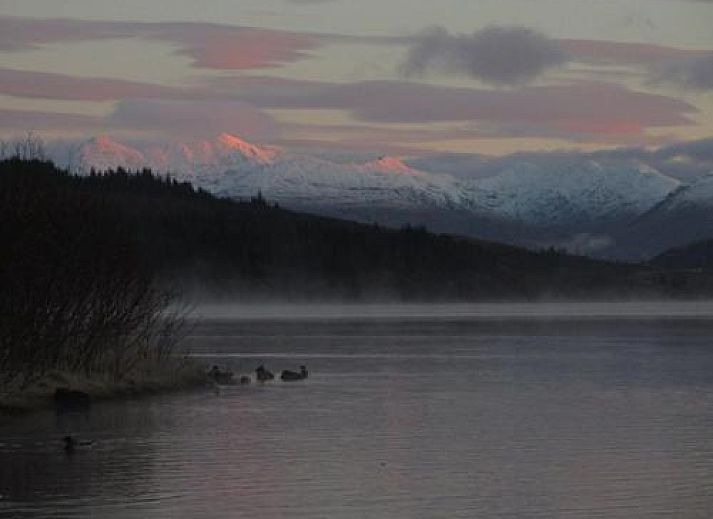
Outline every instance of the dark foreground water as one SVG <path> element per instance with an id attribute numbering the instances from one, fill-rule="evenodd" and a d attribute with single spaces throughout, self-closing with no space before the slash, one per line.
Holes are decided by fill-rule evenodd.
<path id="1" fill-rule="evenodd" d="M 0 425 L 0 516 L 7 517 L 323 518 L 593 518 L 710 518 L 713 513 L 713 322 L 700 307 L 627 310 L 605 306 L 578 312 L 567 304 L 558 311 L 567 318 L 546 317 L 551 310 L 471 311 L 464 307 L 393 309 L 316 309 L 332 316 L 326 321 L 312 320 L 304 308 L 290 312 L 299 319 L 271 319 L 252 309 L 248 320 L 229 319 L 236 310 L 224 311 L 219 319 L 196 325 L 188 341 L 194 356 L 248 372 L 261 362 L 276 370 L 307 364 L 312 374 L 305 383 L 241 387 L 97 405 L 86 414 L 60 415 L 41 413 Z M 58 441 L 66 432 L 96 441 L 93 446 L 68 457 Z"/>

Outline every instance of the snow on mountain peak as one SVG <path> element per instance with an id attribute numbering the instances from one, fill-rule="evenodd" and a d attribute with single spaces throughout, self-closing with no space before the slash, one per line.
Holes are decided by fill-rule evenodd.
<path id="1" fill-rule="evenodd" d="M 217 174 L 232 169 L 249 166 L 265 166 L 271 164 L 277 158 L 278 152 L 277 148 L 256 146 L 228 133 L 224 133 L 212 140 L 180 142 L 141 143 L 130 146 L 117 141 L 107 136 L 98 136 L 83 143 L 79 148 L 79 166 L 85 169 L 93 168 L 101 170 L 121 167 L 132 169 L 150 168 L 159 173 L 167 172 L 193 178 L 198 174 Z"/>
<path id="2" fill-rule="evenodd" d="M 272 162 L 277 154 L 277 150 L 273 148 L 261 147 L 254 145 L 229 133 L 223 132 L 218 136 L 217 141 L 218 145 L 227 150 L 236 151 L 240 153 L 247 158 L 265 164 Z"/>
<path id="3" fill-rule="evenodd" d="M 85 142 L 78 147 L 78 159 L 83 167 L 90 168 L 94 168 L 99 170 L 114 169 L 118 167 L 123 167 L 133 169 L 139 169 L 147 166 L 147 161 L 143 154 L 139 151 L 116 141 L 107 136 L 99 136 Z"/>
<path id="4" fill-rule="evenodd" d="M 672 194 L 667 202 L 667 206 L 670 211 L 673 208 L 680 208 L 686 206 L 690 206 L 709 207 L 713 206 L 713 173 L 700 177 L 690 184 L 683 187 L 679 190 Z"/>
<path id="5" fill-rule="evenodd" d="M 525 162 L 512 165 L 497 175 L 471 182 L 468 187 L 470 203 L 474 210 L 497 216 L 501 218 L 545 226 L 562 225 L 579 220 L 609 220 L 642 213 L 677 189 L 679 182 L 664 175 L 649 166 L 620 164 L 615 166 L 601 164 L 592 159 L 581 163 L 546 166 Z"/>
<path id="6" fill-rule="evenodd" d="M 107 136 L 98 136 L 91 139 L 85 143 L 85 147 L 91 147 L 95 151 L 99 153 L 124 155 L 128 155 L 138 157 L 138 152 L 131 148 L 118 142 Z"/>
<path id="7" fill-rule="evenodd" d="M 392 173 L 404 175 L 418 175 L 422 173 L 406 165 L 400 158 L 388 156 L 382 156 L 375 160 L 366 163 L 362 165 L 363 170 L 378 171 L 388 173 Z"/>
<path id="8" fill-rule="evenodd" d="M 304 207 L 310 210 L 321 207 L 385 209 L 454 209 L 490 220 L 542 228 L 568 229 L 577 225 L 601 226 L 643 213 L 679 191 L 678 199 L 713 199 L 711 181 L 707 179 L 686 189 L 679 189 L 679 182 L 644 163 L 635 161 L 562 160 L 545 162 L 520 158 L 490 165 L 492 174 L 457 180 L 450 175 L 409 167 L 400 157 L 384 156 L 369 161 L 353 158 L 347 161 L 252 144 L 228 133 L 222 133 L 212 140 L 126 145 L 103 136 L 84 143 L 79 158 L 82 168 L 108 169 L 122 166 L 132 169 L 149 167 L 158 173 L 168 172 L 222 196 L 249 197 L 260 191 L 266 198 L 277 200 L 285 206 Z"/>

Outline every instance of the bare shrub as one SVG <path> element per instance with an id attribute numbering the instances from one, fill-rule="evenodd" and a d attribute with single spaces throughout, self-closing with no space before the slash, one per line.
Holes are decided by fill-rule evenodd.
<path id="1" fill-rule="evenodd" d="M 96 190 L 89 192 L 72 183 L 76 180 L 66 173 L 57 171 L 50 163 L 15 158 L 0 163 L 0 349 L 0 386 L 26 387 L 53 370 L 63 370 L 82 374 L 89 377 L 101 373 L 119 381 L 141 363 L 161 363 L 169 357 L 180 335 L 183 317 L 171 308 L 176 296 L 157 283 L 154 269 L 144 258 L 136 237 L 137 225 L 118 208 L 109 195 Z M 36 153 L 38 147 L 20 152 Z"/>

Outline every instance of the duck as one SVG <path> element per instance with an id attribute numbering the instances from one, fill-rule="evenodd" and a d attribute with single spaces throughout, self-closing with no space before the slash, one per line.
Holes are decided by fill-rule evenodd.
<path id="1" fill-rule="evenodd" d="M 221 370 L 218 366 L 213 366 L 208 374 L 211 379 L 217 384 L 222 385 L 231 385 L 235 383 L 234 378 L 234 373 L 230 371 L 225 371 Z"/>
<path id="2" fill-rule="evenodd" d="M 68 435 L 63 438 L 65 452 L 69 453 L 73 453 L 77 447 L 82 447 L 91 446 L 94 442 L 91 440 L 77 440 L 72 436 Z"/>
<path id="3" fill-rule="evenodd" d="M 256 369 L 256 380 L 259 382 L 263 382 L 272 380 L 275 378 L 273 373 L 268 370 L 262 365 Z"/>
<path id="4" fill-rule="evenodd" d="M 288 370 L 283 370 L 281 374 L 281 380 L 286 381 L 296 381 L 303 380 L 308 378 L 308 372 L 305 366 L 303 364 L 300 368 L 300 372 L 295 372 Z"/>

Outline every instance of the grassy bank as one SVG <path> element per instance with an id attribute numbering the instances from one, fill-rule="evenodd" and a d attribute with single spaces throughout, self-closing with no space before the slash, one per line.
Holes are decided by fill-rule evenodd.
<path id="1" fill-rule="evenodd" d="M 179 359 L 177 345 L 183 336 L 184 317 L 177 292 L 169 281 L 161 278 L 158 266 L 147 258 L 141 236 L 143 223 L 108 189 L 83 190 L 79 179 L 58 170 L 48 162 L 16 159 L 0 161 L 0 285 L 0 409 L 3 414 L 53 405 L 55 389 L 64 388 L 85 393 L 93 400 L 191 387 L 202 382 L 206 377 L 198 368 Z"/>
<path id="2" fill-rule="evenodd" d="M 11 416 L 54 407 L 54 393 L 57 388 L 65 388 L 86 393 L 89 397 L 92 403 L 119 398 L 131 398 L 168 392 L 188 390 L 207 386 L 208 380 L 204 366 L 186 359 L 172 359 L 159 365 L 137 367 L 120 380 L 116 380 L 105 374 L 87 377 L 80 374 L 56 370 L 51 371 L 27 388 L 9 387 L 0 392 L 0 419 Z"/>

